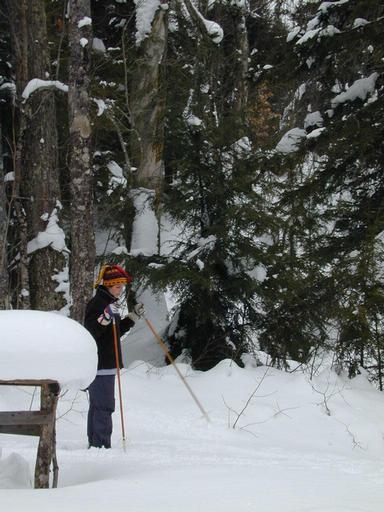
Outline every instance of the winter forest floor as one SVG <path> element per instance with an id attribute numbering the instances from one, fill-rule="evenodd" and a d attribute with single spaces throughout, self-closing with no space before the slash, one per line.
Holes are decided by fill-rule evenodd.
<path id="1" fill-rule="evenodd" d="M 211 418 L 209 426 L 171 367 L 156 368 L 137 360 L 123 373 L 123 391 L 127 436 L 126 454 L 122 448 L 119 412 L 114 415 L 113 449 L 109 450 L 87 449 L 86 432 L 87 397 L 84 392 L 68 392 L 60 399 L 57 428 L 59 470 L 59 489 L 36 491 L 28 488 L 34 466 L 37 438 L 10 436 L 0 436 L 0 496 L 1 510 L 37 512 L 49 511 L 204 512 L 382 512 L 384 505 L 384 395 L 378 392 L 361 376 L 351 381 L 326 369 L 311 381 L 304 372 L 286 373 L 267 367 L 241 369 L 229 361 L 224 361 L 207 373 L 193 372 L 186 364 L 180 367 Z M 31 401 L 30 389 L 0 389 L 0 410 L 29 408 Z M 253 392 L 255 392 L 244 412 L 238 417 Z"/>

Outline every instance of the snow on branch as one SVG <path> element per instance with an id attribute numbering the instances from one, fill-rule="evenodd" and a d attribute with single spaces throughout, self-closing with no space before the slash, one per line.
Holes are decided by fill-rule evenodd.
<path id="1" fill-rule="evenodd" d="M 197 242 L 198 247 L 191 252 L 186 258 L 186 261 L 189 261 L 194 258 L 202 252 L 204 251 L 209 252 L 213 250 L 216 244 L 217 240 L 216 236 L 214 235 L 210 235 L 207 237 L 201 237 Z"/>
<path id="2" fill-rule="evenodd" d="M 15 96 L 16 92 L 16 87 L 14 83 L 12 82 L 4 82 L 4 83 L 0 85 L 0 94 L 2 90 L 3 91 L 9 92 L 12 96 Z"/>
<path id="3" fill-rule="evenodd" d="M 85 26 L 91 26 L 92 24 L 92 19 L 90 17 L 86 16 L 84 16 L 78 23 L 78 28 L 81 28 Z"/>
<path id="4" fill-rule="evenodd" d="M 313 29 L 306 32 L 296 43 L 296 45 L 300 45 L 306 43 L 307 41 L 316 37 L 319 39 L 323 37 L 331 37 L 342 32 L 338 29 L 332 25 L 329 25 L 322 29 L 320 28 Z"/>
<path id="5" fill-rule="evenodd" d="M 184 3 L 187 9 L 189 14 L 204 36 L 212 40 L 214 43 L 218 44 L 222 41 L 224 34 L 223 30 L 219 24 L 213 21 L 205 19 L 195 6 L 193 4 L 191 0 L 184 0 Z"/>
<path id="6" fill-rule="evenodd" d="M 285 154 L 293 153 L 299 149 L 300 142 L 306 137 L 306 130 L 296 127 L 286 132 L 277 145 L 275 149 L 278 153 Z"/>
<path id="7" fill-rule="evenodd" d="M 152 27 L 152 23 L 154 19 L 156 13 L 159 7 L 166 9 L 168 5 L 158 0 L 134 0 L 135 5 L 136 29 L 136 44 L 138 45 L 151 33 Z"/>
<path id="8" fill-rule="evenodd" d="M 336 1 L 328 1 L 322 2 L 318 8 L 318 12 L 320 12 L 324 14 L 330 9 L 349 2 L 349 0 L 340 0 Z"/>
<path id="9" fill-rule="evenodd" d="M 127 183 L 127 181 L 125 177 L 124 176 L 123 169 L 113 160 L 111 160 L 111 161 L 107 163 L 107 167 L 111 175 L 109 181 L 109 187 L 108 194 L 112 193 L 112 192 L 116 187 L 121 186 L 125 187 Z"/>
<path id="10" fill-rule="evenodd" d="M 376 81 L 379 75 L 376 71 L 369 76 L 369 77 L 356 80 L 347 90 L 339 94 L 331 100 L 332 109 L 338 105 L 347 102 L 353 102 L 358 98 L 364 101 L 368 95 L 374 94 Z"/>
<path id="11" fill-rule="evenodd" d="M 57 201 L 57 207 L 53 209 L 51 215 L 45 214 L 40 218 L 48 223 L 45 231 L 39 232 L 35 238 L 28 242 L 27 247 L 27 252 L 29 254 L 49 246 L 53 249 L 59 252 L 69 252 L 65 242 L 65 233 L 59 225 L 58 213 L 58 209 L 61 209 L 61 205 Z"/>
<path id="12" fill-rule="evenodd" d="M 96 104 L 98 108 L 97 116 L 99 117 L 104 114 L 104 112 L 108 109 L 108 105 L 106 103 L 103 99 L 93 98 L 92 98 L 93 100 Z"/>
<path id="13" fill-rule="evenodd" d="M 46 89 L 55 88 L 60 90 L 64 92 L 68 92 L 68 86 L 57 80 L 44 80 L 36 78 L 30 80 L 24 90 L 22 94 L 22 98 L 26 101 L 33 93 L 40 89 Z"/>

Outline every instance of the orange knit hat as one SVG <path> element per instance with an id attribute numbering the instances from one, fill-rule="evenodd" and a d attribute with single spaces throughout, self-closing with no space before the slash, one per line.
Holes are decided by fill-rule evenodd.
<path id="1" fill-rule="evenodd" d="M 117 284 L 129 284 L 133 280 L 132 276 L 127 273 L 123 268 L 118 265 L 104 265 L 100 270 L 98 277 L 93 287 L 96 288 L 100 285 L 101 281 L 105 287 L 111 287 Z"/>

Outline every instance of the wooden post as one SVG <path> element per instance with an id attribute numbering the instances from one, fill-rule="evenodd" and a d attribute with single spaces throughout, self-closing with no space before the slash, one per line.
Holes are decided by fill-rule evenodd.
<path id="1" fill-rule="evenodd" d="M 54 443 L 55 421 L 53 418 L 53 421 L 43 424 L 41 428 L 40 436 L 35 469 L 35 488 L 49 488 L 49 484 L 50 468 L 55 449 Z M 41 386 L 41 412 L 46 414 L 50 413 L 55 418 L 58 398 L 58 386 L 51 384 L 46 384 Z"/>
<path id="2" fill-rule="evenodd" d="M 35 488 L 49 488 L 51 462 L 53 465 L 53 487 L 57 487 L 58 477 L 58 467 L 56 455 L 56 429 L 55 424 L 56 412 L 60 389 L 59 384 L 55 381 L 39 380 L 27 381 L 18 380 L 16 381 L 0 381 L 0 385 L 9 385 L 40 386 L 41 390 L 41 396 L 40 411 L 20 411 L 0 412 L 0 433 L 11 434 L 39 436 L 39 442 L 35 468 L 34 483 Z"/>

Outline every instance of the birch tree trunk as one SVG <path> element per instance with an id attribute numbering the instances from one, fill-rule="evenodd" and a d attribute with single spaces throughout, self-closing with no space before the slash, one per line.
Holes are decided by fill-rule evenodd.
<path id="1" fill-rule="evenodd" d="M 168 16 L 166 10 L 159 8 L 155 14 L 150 35 L 145 38 L 140 47 L 140 57 L 137 62 L 131 89 L 131 113 L 133 127 L 138 137 L 133 143 L 133 162 L 138 166 L 137 175 L 137 184 L 152 189 L 157 189 L 161 186 L 164 175 L 164 163 L 163 159 L 164 141 L 165 86 L 162 76 L 162 65 L 166 52 L 168 25 Z"/>
<path id="2" fill-rule="evenodd" d="M 68 99 L 69 107 L 70 153 L 69 163 L 71 179 L 71 256 L 70 260 L 71 276 L 70 280 L 72 300 L 71 317 L 82 323 L 84 316 L 86 303 L 92 296 L 93 273 L 95 258 L 95 248 L 93 226 L 93 207 L 91 161 L 90 147 L 91 143 L 91 127 L 89 111 L 90 66 L 92 42 L 92 28 L 87 18 L 91 19 L 90 0 L 69 0 L 69 44 L 70 48 L 69 69 L 69 94 Z"/>
<path id="3" fill-rule="evenodd" d="M 163 64 L 166 54 L 168 30 L 168 12 L 160 6 L 156 12 L 152 21 L 151 32 L 141 43 L 138 51 L 139 57 L 135 63 L 135 68 L 131 82 L 130 101 L 130 107 L 131 121 L 133 130 L 132 155 L 133 164 L 138 168 L 135 177 L 135 187 L 144 187 L 149 190 L 139 192 L 139 196 L 148 196 L 139 208 L 135 200 L 136 216 L 132 226 L 131 249 L 137 249 L 136 242 L 141 239 L 146 228 L 143 224 L 143 208 L 153 209 L 154 227 L 151 240 L 146 239 L 144 243 L 149 245 L 149 254 L 155 254 L 159 252 L 160 240 L 160 215 L 158 206 L 164 178 L 164 145 L 165 91 L 166 87 Z M 153 304 L 155 308 L 164 303 L 164 295 L 149 288 L 144 294 L 142 290 L 136 290 L 136 299 L 146 301 L 147 304 Z"/>

